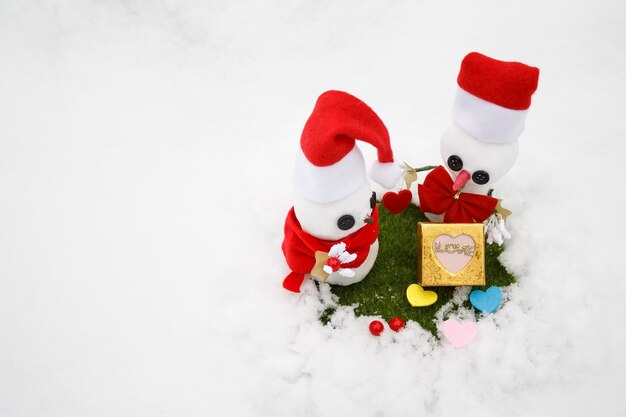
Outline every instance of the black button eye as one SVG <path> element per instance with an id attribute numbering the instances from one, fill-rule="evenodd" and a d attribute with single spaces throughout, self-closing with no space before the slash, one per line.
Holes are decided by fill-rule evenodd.
<path id="1" fill-rule="evenodd" d="M 376 193 L 374 192 L 373 191 L 370 200 L 370 205 L 371 209 L 375 209 L 374 208 L 376 204 Z"/>
<path id="2" fill-rule="evenodd" d="M 461 158 L 456 155 L 452 155 L 448 158 L 447 163 L 450 169 L 454 171 L 460 171 L 463 167 L 463 162 Z"/>
<path id="3" fill-rule="evenodd" d="M 479 170 L 480 171 L 475 171 L 472 176 L 472 179 L 476 184 L 483 185 L 489 182 L 490 178 L 489 174 L 485 171 Z"/>
<path id="4" fill-rule="evenodd" d="M 353 216 L 349 215 L 343 215 L 338 219 L 337 224 L 338 228 L 342 230 L 348 230 L 352 228 L 355 224 L 355 220 Z"/>

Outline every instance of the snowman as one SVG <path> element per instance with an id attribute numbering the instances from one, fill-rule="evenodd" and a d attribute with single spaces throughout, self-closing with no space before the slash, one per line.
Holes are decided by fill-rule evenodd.
<path id="1" fill-rule="evenodd" d="M 305 277 L 336 285 L 349 285 L 363 280 L 374 264 L 378 253 L 378 212 L 376 196 L 367 179 L 364 158 L 355 140 L 369 143 L 377 149 L 378 161 L 374 162 L 370 176 L 384 187 L 393 188 L 403 171 L 394 161 L 387 129 L 382 121 L 370 107 L 356 97 L 342 91 L 327 91 L 320 96 L 302 132 L 300 147 L 296 156 L 294 176 L 295 182 L 295 202 L 285 221 L 285 235 L 282 247 L 287 263 L 291 271 L 283 281 L 283 288 L 298 293 Z"/>
<path id="2" fill-rule="evenodd" d="M 452 123 L 443 133 L 440 143 L 441 154 L 444 165 L 433 170 L 418 187 L 418 192 L 421 209 L 431 221 L 463 223 L 485 221 L 494 213 L 498 200 L 488 195 L 494 184 L 510 170 L 518 155 L 518 138 L 523 131 L 532 95 L 537 88 L 539 69 L 517 62 L 507 62 L 494 59 L 473 51 L 463 59 L 457 80 L 458 85 L 452 111 Z"/>

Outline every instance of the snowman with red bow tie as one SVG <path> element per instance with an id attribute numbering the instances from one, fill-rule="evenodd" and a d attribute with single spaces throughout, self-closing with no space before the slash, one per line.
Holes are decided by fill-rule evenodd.
<path id="1" fill-rule="evenodd" d="M 537 88 L 539 69 L 517 62 L 500 61 L 473 51 L 463 59 L 457 81 L 458 86 L 452 112 L 452 123 L 442 135 L 440 143 L 441 154 L 444 164 L 433 170 L 418 187 L 418 192 L 421 209 L 431 221 L 461 223 L 492 221 L 498 200 L 490 196 L 493 185 L 511 169 L 518 155 L 518 138 L 524 130 L 525 121 L 531 102 L 531 97 Z M 500 216 L 502 233 L 508 233 Z M 496 233 L 496 241 L 501 238 Z"/>
<path id="2" fill-rule="evenodd" d="M 377 149 L 378 161 L 374 162 L 369 175 L 385 188 L 392 188 L 402 174 L 402 169 L 394 161 L 387 128 L 373 110 L 358 98 L 342 91 L 327 91 L 320 96 L 303 130 L 294 170 L 295 188 L 295 202 L 286 219 L 282 249 L 291 272 L 284 278 L 283 287 L 289 291 L 298 292 L 305 277 L 336 285 L 349 285 L 363 280 L 373 266 L 378 254 L 378 209 L 375 195 L 367 178 L 364 158 L 355 140 L 371 144 Z"/>

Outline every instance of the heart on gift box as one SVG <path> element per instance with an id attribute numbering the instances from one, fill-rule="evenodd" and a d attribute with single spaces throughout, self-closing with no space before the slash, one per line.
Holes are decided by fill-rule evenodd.
<path id="1" fill-rule="evenodd" d="M 466 322 L 460 323 L 453 319 L 449 319 L 442 323 L 441 329 L 444 335 L 449 342 L 456 348 L 464 347 L 473 341 L 477 333 L 477 324 L 474 322 Z"/>
<path id="2" fill-rule="evenodd" d="M 433 304 L 437 301 L 438 295 L 433 291 L 428 291 L 423 289 L 420 285 L 416 284 L 412 284 L 407 287 L 406 294 L 408 300 L 412 307 L 422 307 L 429 306 Z"/>
<path id="3" fill-rule="evenodd" d="M 476 244 L 472 237 L 466 234 L 462 234 L 455 237 L 445 234 L 440 234 L 433 242 L 433 250 L 436 258 L 446 270 L 452 273 L 456 273 L 464 269 L 468 264 L 474 255 Z"/>
<path id="4" fill-rule="evenodd" d="M 502 300 L 502 292 L 499 287 L 493 286 L 485 291 L 477 290 L 472 291 L 469 297 L 471 304 L 478 310 L 482 312 L 493 313 L 499 306 Z"/>
<path id="5" fill-rule="evenodd" d="M 412 192 L 408 188 L 397 193 L 390 191 L 384 194 L 382 201 L 383 206 L 389 211 L 394 214 L 398 214 L 408 207 L 412 199 Z"/>

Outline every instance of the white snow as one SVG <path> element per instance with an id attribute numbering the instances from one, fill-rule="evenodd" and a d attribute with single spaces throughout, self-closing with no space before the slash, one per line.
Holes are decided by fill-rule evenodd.
<path id="1" fill-rule="evenodd" d="M 511 1 L 280 1 L 57 1 L 2 0 L 0 8 L 0 416 L 360 416 L 587 416 L 622 416 L 626 411 L 624 296 L 626 290 L 623 170 L 626 133 L 626 35 L 624 2 L 515 0 Z M 540 83 L 520 143 L 520 158 L 495 191 L 513 212 L 509 222 L 512 238 L 502 260 L 521 280 L 503 293 L 507 304 L 495 314 L 480 318 L 477 340 L 461 350 L 436 341 L 412 322 L 398 335 L 388 329 L 377 339 L 366 331 L 370 318 L 357 318 L 346 308 L 333 318 L 334 330 L 316 321 L 320 302 L 310 282 L 300 297 L 284 291 L 280 283 L 287 271 L 280 248 L 284 218 L 292 202 L 291 169 L 301 130 L 318 94 L 330 88 L 347 90 L 369 103 L 389 126 L 397 158 L 415 166 L 439 162 L 439 136 L 448 124 L 459 62 L 471 50 L 541 67 Z M 374 151 L 364 148 L 367 161 L 374 160 Z M 457 319 L 475 317 L 468 310 Z"/>

